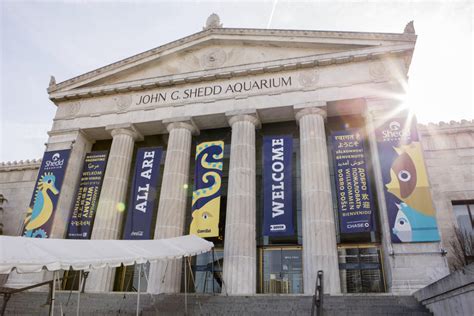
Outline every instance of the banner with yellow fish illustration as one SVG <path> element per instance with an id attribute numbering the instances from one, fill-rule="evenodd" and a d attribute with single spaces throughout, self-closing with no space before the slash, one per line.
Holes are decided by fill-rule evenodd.
<path id="1" fill-rule="evenodd" d="M 24 226 L 22 235 L 26 237 L 39 238 L 49 238 L 56 208 L 59 198 L 70 154 L 70 149 L 65 150 L 61 150 L 45 152 L 43 157 L 41 166 L 39 170 L 35 187 L 24 223 Z"/>
<path id="2" fill-rule="evenodd" d="M 415 119 L 409 116 L 393 118 L 377 126 L 376 132 L 377 144 L 384 186 L 385 197 L 391 233 L 392 242 L 396 243 L 407 242 L 432 242 L 440 240 L 429 184 L 427 173 L 423 158 L 422 148 L 418 136 Z"/>
<path id="3" fill-rule="evenodd" d="M 212 141 L 198 144 L 196 148 L 196 154 L 195 181 L 192 199 L 192 221 L 190 227 L 190 234 L 194 234 L 203 237 L 217 237 L 219 234 L 219 226 L 220 205 L 222 181 L 222 175 L 224 151 L 224 141 Z"/>

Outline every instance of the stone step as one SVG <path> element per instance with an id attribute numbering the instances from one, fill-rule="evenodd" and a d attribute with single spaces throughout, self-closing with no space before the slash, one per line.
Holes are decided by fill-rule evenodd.
<path id="1" fill-rule="evenodd" d="M 186 298 L 188 315 L 248 315 L 265 316 L 294 315 L 307 315 L 311 313 L 312 296 L 272 295 L 241 296 L 207 295 L 188 294 Z M 324 300 L 324 307 L 325 315 L 349 315 L 353 316 L 364 315 L 431 315 L 428 311 L 411 296 L 377 295 L 343 295 L 329 296 L 325 295 Z M 81 315 L 135 315 L 136 309 L 136 293 L 86 293 L 81 295 Z M 185 315 L 185 294 L 165 295 L 151 295 L 143 293 L 140 298 L 140 308 L 142 315 Z M 47 298 L 47 293 L 28 292 L 13 295 L 8 303 L 6 315 L 48 315 L 49 306 L 45 305 Z M 56 296 L 55 313 L 60 313 L 61 309 L 67 315 L 74 315 L 76 311 L 77 293 L 63 292 L 58 292 Z"/>

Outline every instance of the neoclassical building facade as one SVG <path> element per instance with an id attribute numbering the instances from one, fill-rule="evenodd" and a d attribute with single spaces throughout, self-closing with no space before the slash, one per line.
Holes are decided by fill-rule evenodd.
<path id="1" fill-rule="evenodd" d="M 471 204 L 474 197 L 472 174 L 457 170 L 463 182 L 447 182 L 442 155 L 454 156 L 472 172 L 473 123 L 469 121 L 444 125 L 417 126 L 425 159 L 413 158 L 419 183 L 412 183 L 413 175 L 394 162 L 386 171 L 387 159 L 380 136 L 400 131 L 400 121 L 393 120 L 407 115 L 397 96 L 403 95 L 416 38 L 412 22 L 408 24 L 403 33 L 382 33 L 224 28 L 213 15 L 200 32 L 59 83 L 52 78 L 48 88 L 49 97 L 57 108 L 45 152 L 68 151 L 69 155 L 47 237 L 52 238 L 71 238 L 72 217 L 77 207 L 86 167 L 85 160 L 91 153 L 106 152 L 106 164 L 101 175 L 96 207 L 91 214 L 89 239 L 123 239 L 134 198 L 133 193 L 139 174 L 134 167 L 148 165 L 138 153 L 149 148 L 160 148 L 152 214 L 145 222 L 151 229 L 149 238 L 170 238 L 190 233 L 201 207 L 196 207 L 203 189 L 199 172 L 204 160 L 197 159 L 210 143 L 222 151 L 214 156 L 213 180 L 219 186 L 211 213 L 202 215 L 205 220 L 218 214 L 213 235 L 204 237 L 216 244 L 215 252 L 184 262 L 165 262 L 149 266 L 147 291 L 154 293 L 182 292 L 184 277 L 196 292 L 220 292 L 232 295 L 251 295 L 259 293 L 314 293 L 317 271 L 323 269 L 326 293 L 375 292 L 410 293 L 448 274 L 449 240 L 457 223 L 452 200 Z M 21 235 L 28 229 L 27 210 L 41 161 L 0 165 L 0 192 L 4 197 L 3 232 L 9 235 Z M 110 269 L 90 272 L 85 290 L 93 292 L 129 290 L 137 277 L 132 269 Z M 406 190 L 415 190 L 424 197 L 420 212 L 407 216 L 415 207 Z M 12 285 L 31 282 L 32 276 L 11 275 L 8 282 Z M 290 159 L 283 161 L 276 146 L 292 140 L 284 149 Z M 391 174 L 400 178 L 400 187 L 394 188 L 385 177 Z M 400 144 L 397 154 L 411 156 L 411 152 Z M 288 216 L 284 224 L 273 222 L 281 215 Z M 184 264 L 189 264 L 188 274 L 184 275 Z M 213 230 L 198 228 L 200 234 Z M 390 209 L 395 205 L 399 206 L 398 213 Z M 382 130 L 386 121 L 390 129 Z"/>

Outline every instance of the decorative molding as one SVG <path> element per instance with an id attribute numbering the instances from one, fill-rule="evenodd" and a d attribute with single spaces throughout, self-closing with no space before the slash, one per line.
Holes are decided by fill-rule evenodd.
<path id="1" fill-rule="evenodd" d="M 38 159 L 13 161 L 4 162 L 0 162 L 0 171 L 13 171 L 17 170 L 34 169 L 39 169 L 40 165 L 41 165 L 42 159 L 40 158 Z"/>
<path id="2" fill-rule="evenodd" d="M 225 51 L 223 49 L 215 48 L 217 49 L 213 49 L 207 53 L 203 54 L 200 59 L 200 65 L 205 68 L 216 68 L 221 66 L 224 65 L 227 59 L 227 55 Z"/>
<path id="3" fill-rule="evenodd" d="M 407 24 L 404 29 L 404 34 L 415 34 L 414 22 L 413 20 L 408 23 Z"/>
<path id="4" fill-rule="evenodd" d="M 439 123 L 417 124 L 417 128 L 420 134 L 428 136 L 432 136 L 436 137 L 437 135 L 444 134 L 452 134 L 466 132 L 470 133 L 474 133 L 474 120 L 466 120 L 464 119 L 460 121 L 456 121 L 452 120 L 449 122 L 440 121 Z"/>
<path id="5" fill-rule="evenodd" d="M 76 116 L 79 112 L 81 108 L 81 106 L 80 102 L 76 101 L 78 102 L 72 102 L 66 105 L 65 106 L 66 117 L 72 117 Z"/>
<path id="6" fill-rule="evenodd" d="M 48 93 L 52 93 L 61 89 L 92 78 L 127 65 L 134 65 L 139 61 L 168 50 L 182 46 L 193 41 L 212 36 L 215 37 L 219 35 L 228 36 L 228 35 L 245 36 L 245 35 L 262 37 L 263 36 L 275 37 L 277 36 L 286 37 L 291 40 L 296 37 L 305 38 L 333 38 L 336 40 L 344 40 L 348 39 L 355 40 L 369 40 L 396 41 L 412 43 L 414 44 L 416 40 L 416 35 L 409 33 L 384 33 L 352 32 L 321 31 L 307 30 L 280 30 L 258 29 L 232 28 L 210 28 L 205 30 L 152 49 L 97 69 L 72 78 L 52 86 L 47 89 Z"/>
<path id="7" fill-rule="evenodd" d="M 203 28 L 203 30 L 219 28 L 222 28 L 224 24 L 220 23 L 220 18 L 217 14 L 213 13 L 207 18 L 206 23 L 206 24 Z"/>
<path id="8" fill-rule="evenodd" d="M 132 101 L 132 96 L 128 95 L 119 95 L 115 97 L 114 98 L 115 104 L 116 106 L 118 111 L 124 111 L 128 109 L 131 105 Z"/>
<path id="9" fill-rule="evenodd" d="M 411 54 L 414 48 L 413 44 L 404 44 L 402 45 L 387 47 L 374 47 L 357 50 L 301 57 L 297 57 L 267 62 L 220 68 L 206 71 L 158 77 L 96 87 L 86 88 L 57 93 L 51 93 L 49 98 L 53 101 L 58 101 L 106 95 L 117 93 L 133 91 L 138 91 L 160 87 L 167 87 L 187 83 L 211 81 L 218 79 L 226 79 L 264 73 L 274 73 L 278 71 L 283 71 L 287 69 L 302 69 L 327 66 L 335 64 L 373 60 L 393 55 L 395 56 Z"/>
<path id="10" fill-rule="evenodd" d="M 311 87 L 315 85 L 319 82 L 319 74 L 318 70 L 309 70 L 311 71 L 306 71 L 299 74 L 297 79 L 301 86 L 305 87 Z"/>
<path id="11" fill-rule="evenodd" d="M 378 62 L 371 63 L 369 66 L 369 73 L 372 78 L 377 81 L 385 79 L 387 74 L 387 70 L 386 67 L 382 61 L 376 61 Z"/>

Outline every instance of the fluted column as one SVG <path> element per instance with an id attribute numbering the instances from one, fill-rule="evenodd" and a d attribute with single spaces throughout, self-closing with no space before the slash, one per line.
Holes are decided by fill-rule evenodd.
<path id="1" fill-rule="evenodd" d="M 126 126 L 114 126 L 108 127 L 113 138 L 103 182 L 101 193 L 95 218 L 92 232 L 91 239 L 120 239 L 121 227 L 124 215 L 123 208 L 126 198 L 127 189 L 135 140 L 141 138 L 141 135 L 136 131 L 132 125 Z M 94 270 L 90 272 L 87 282 L 87 290 L 93 292 L 111 291 L 113 287 L 115 269 L 110 269 L 106 269 Z"/>
<path id="2" fill-rule="evenodd" d="M 256 165 L 255 136 L 255 129 L 259 122 L 255 115 L 239 114 L 230 117 L 229 122 L 232 128 L 231 148 L 227 200 L 225 235 L 223 275 L 224 285 L 223 293 L 231 295 L 250 295 L 256 293 Z"/>
<path id="3" fill-rule="evenodd" d="M 162 239 L 183 236 L 184 230 L 189 173 L 192 134 L 197 132 L 197 130 L 190 121 L 181 121 L 179 122 L 173 122 L 167 125 L 169 136 L 164 170 L 159 203 L 154 239 Z M 169 260 L 152 264 L 150 268 L 150 279 L 147 291 L 150 293 L 180 293 L 182 260 Z"/>
<path id="4" fill-rule="evenodd" d="M 315 284 L 318 270 L 324 270 L 324 292 L 332 294 L 340 293 L 340 287 L 335 224 L 332 206 L 329 166 L 324 123 L 326 112 L 320 108 L 313 106 L 298 110 L 296 116 L 300 129 L 301 163 L 301 178 L 303 246 L 303 264 L 304 294 L 315 294 Z"/>

